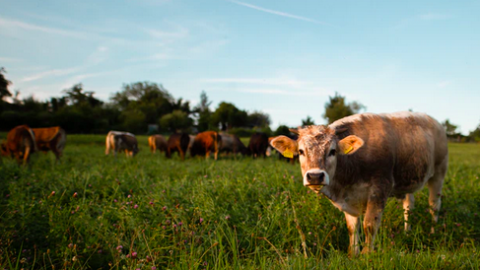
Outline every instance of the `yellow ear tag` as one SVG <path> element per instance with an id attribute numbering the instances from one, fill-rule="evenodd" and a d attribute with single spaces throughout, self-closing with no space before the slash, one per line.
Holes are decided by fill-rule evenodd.
<path id="1" fill-rule="evenodd" d="M 283 152 L 283 156 L 287 158 L 293 158 L 293 152 L 292 152 L 287 149 Z"/>
<path id="2" fill-rule="evenodd" d="M 348 147 L 350 148 L 344 150 L 344 154 L 347 154 L 353 150 L 353 146 Z"/>

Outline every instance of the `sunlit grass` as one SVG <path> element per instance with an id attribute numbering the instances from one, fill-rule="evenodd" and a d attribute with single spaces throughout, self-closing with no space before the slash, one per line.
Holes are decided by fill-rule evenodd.
<path id="1" fill-rule="evenodd" d="M 153 269 L 223 269 L 227 268 L 264 269 L 306 268 L 353 269 L 373 268 L 378 269 L 480 269 L 480 216 L 480 146 L 471 144 L 450 145 L 450 165 L 443 191 L 443 204 L 435 234 L 429 234 L 431 225 L 426 189 L 416 195 L 416 206 L 412 216 L 412 232 L 403 233 L 403 212 L 401 204 L 393 199 L 388 202 L 376 243 L 376 253 L 351 259 L 347 258 L 348 236 L 343 214 L 328 201 L 315 195 L 302 186 L 299 166 L 279 161 L 274 158 L 260 159 L 224 157 L 216 162 L 212 160 L 188 159 L 183 162 L 176 156 L 169 161 L 162 154 L 150 155 L 147 146 L 147 136 L 138 137 L 142 151 L 133 159 L 104 155 L 104 136 L 86 135 L 67 135 L 68 142 L 61 164 L 55 164 L 53 154 L 36 153 L 27 168 L 18 167 L 14 161 L 4 159 L 0 166 L 0 266 L 9 269 L 48 269 L 54 268 Z M 306 243 L 306 258 L 302 245 L 302 233 Z"/>

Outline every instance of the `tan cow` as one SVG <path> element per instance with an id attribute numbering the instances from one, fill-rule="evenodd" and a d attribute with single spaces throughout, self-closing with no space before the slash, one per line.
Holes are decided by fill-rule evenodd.
<path id="1" fill-rule="evenodd" d="M 157 148 L 160 152 L 164 152 L 167 151 L 167 142 L 163 136 L 156 134 L 158 135 L 153 135 L 148 138 L 148 141 L 150 149 L 152 153 L 156 153 Z"/>
<path id="2" fill-rule="evenodd" d="M 56 127 L 38 128 L 32 128 L 33 133 L 34 131 L 36 143 L 39 150 L 45 152 L 51 151 L 55 154 L 57 161 L 59 160 L 62 155 L 63 150 L 65 146 L 66 140 L 66 133 L 61 127 L 57 126 Z"/>
<path id="3" fill-rule="evenodd" d="M 447 169 L 448 159 L 447 137 L 443 128 L 437 121 L 425 114 L 404 112 L 389 114 L 359 114 L 341 119 L 328 126 L 310 126 L 292 131 L 299 135 L 298 142 L 281 135 L 271 141 L 272 146 L 282 153 L 290 156 L 297 153 L 300 155 L 300 162 L 303 178 L 303 184 L 318 193 L 323 194 L 339 209 L 345 213 L 350 239 L 349 254 L 359 254 L 359 216 L 364 215 L 363 225 L 365 234 L 365 244 L 361 253 L 373 252 L 375 236 L 380 225 L 383 211 L 388 197 L 395 197 L 403 199 L 405 223 L 405 230 L 409 230 L 408 213 L 414 206 L 414 198 L 413 193 L 420 190 L 426 183 L 429 189 L 429 202 L 434 223 L 438 220 L 438 214 L 441 204 L 441 190 Z"/>
<path id="4" fill-rule="evenodd" d="M 37 149 L 35 141 L 35 136 L 31 129 L 26 125 L 22 125 L 14 128 L 8 132 L 6 142 L 2 143 L 0 148 L 2 156 L 10 156 L 15 158 L 19 164 L 26 164 L 29 160 L 30 154 L 36 151 Z"/>
<path id="5" fill-rule="evenodd" d="M 115 150 L 115 143 L 114 139 L 115 135 L 119 135 L 124 134 L 129 135 L 135 137 L 132 133 L 120 131 L 111 131 L 107 134 L 106 139 L 106 149 L 105 154 L 108 155 L 110 151 L 111 150 Z"/>

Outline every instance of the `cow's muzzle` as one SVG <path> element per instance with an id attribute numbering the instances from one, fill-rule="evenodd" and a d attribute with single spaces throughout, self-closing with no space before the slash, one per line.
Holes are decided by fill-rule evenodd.
<path id="1" fill-rule="evenodd" d="M 329 183 L 329 179 L 328 175 L 324 170 L 316 169 L 311 169 L 306 172 L 304 178 L 304 185 L 307 186 L 320 186 L 328 185 Z"/>

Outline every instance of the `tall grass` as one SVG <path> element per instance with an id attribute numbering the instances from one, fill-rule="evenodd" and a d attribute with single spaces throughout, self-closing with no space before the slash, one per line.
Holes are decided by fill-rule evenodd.
<path id="1" fill-rule="evenodd" d="M 312 193 L 302 186 L 299 164 L 293 165 L 272 158 L 260 159 L 224 157 L 217 161 L 196 159 L 188 159 L 182 162 L 177 156 L 170 160 L 159 154 L 153 155 L 148 152 L 145 137 L 139 137 L 142 150 L 134 159 L 104 155 L 104 137 L 92 135 L 67 135 L 68 143 L 61 163 L 56 165 L 53 154 L 36 153 L 28 167 L 18 167 L 14 161 L 4 159 L 0 166 L 0 267 L 11 269 L 83 269 L 87 268 L 98 269 L 174 269 L 294 269 L 305 268 L 336 269 L 359 268 L 390 269 L 480 269 L 480 181 L 480 146 L 474 145 L 450 144 L 450 165 L 443 191 L 442 209 L 435 233 L 430 235 L 431 220 L 428 211 L 428 191 L 424 190 L 416 195 L 416 206 L 412 215 L 412 232 L 403 232 L 403 212 L 401 203 L 393 199 L 388 202 L 376 242 L 376 253 L 351 259 L 347 257 L 348 235 L 343 214 L 327 200 Z"/>

